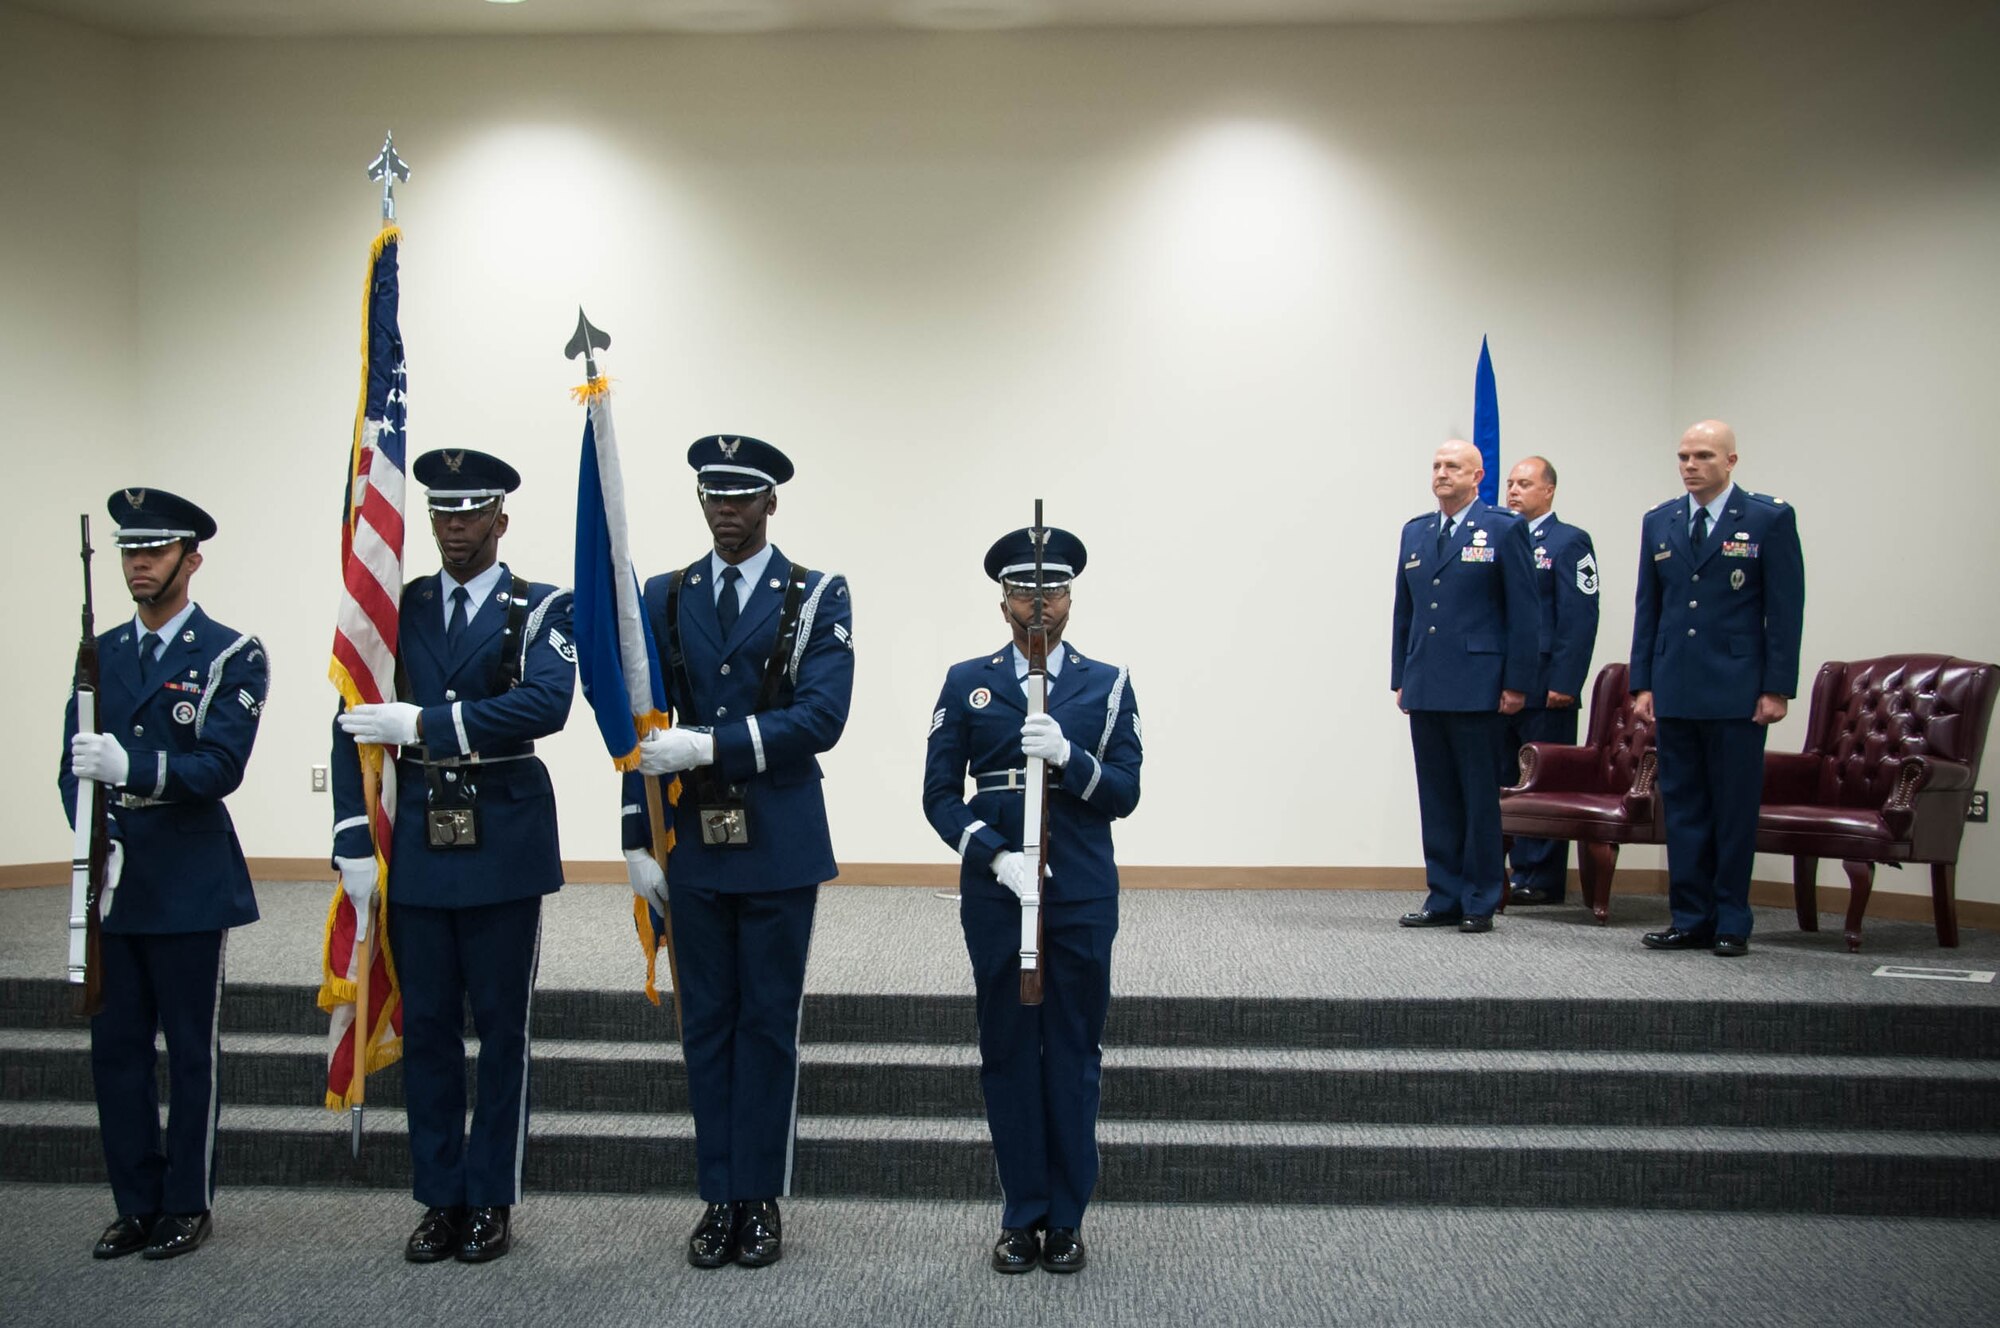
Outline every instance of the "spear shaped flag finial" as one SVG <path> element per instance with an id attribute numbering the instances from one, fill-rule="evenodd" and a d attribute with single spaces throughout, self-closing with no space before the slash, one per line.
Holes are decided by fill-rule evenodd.
<path id="1" fill-rule="evenodd" d="M 611 342 L 610 336 L 590 323 L 580 306 L 579 317 L 575 333 L 565 347 L 565 357 L 574 359 L 580 356 L 584 357 L 587 378 L 593 380 L 600 376 L 594 358 L 594 350 L 609 349 Z"/>
<path id="2" fill-rule="evenodd" d="M 389 132 L 376 159 L 368 166 L 368 179 L 383 182 L 382 218 L 385 224 L 395 221 L 395 210 L 393 188 L 396 182 L 407 182 L 410 176 L 410 168 L 398 155 L 393 146 L 393 133 Z"/>

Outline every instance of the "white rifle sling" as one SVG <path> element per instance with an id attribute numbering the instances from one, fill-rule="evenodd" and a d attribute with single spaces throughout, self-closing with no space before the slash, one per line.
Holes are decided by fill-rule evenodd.
<path id="1" fill-rule="evenodd" d="M 96 800 L 101 794 L 96 780 L 79 777 L 76 790 L 71 893 L 69 915 L 68 982 L 78 984 L 86 983 L 88 919 L 92 840 Z M 95 691 L 80 688 L 76 694 L 78 733 L 95 732 Z"/>
<path id="2" fill-rule="evenodd" d="M 1041 833 L 1046 785 L 1046 762 L 1041 757 L 1026 757 L 1026 769 L 1022 827 L 1023 853 L 1027 869 L 1025 886 L 1021 898 L 1021 929 L 1020 966 L 1023 973 L 1039 970 L 1039 918 L 1042 852 Z M 1047 694 L 1047 675 L 1030 675 L 1026 696 L 1026 709 L 1029 717 L 1046 714 Z"/>

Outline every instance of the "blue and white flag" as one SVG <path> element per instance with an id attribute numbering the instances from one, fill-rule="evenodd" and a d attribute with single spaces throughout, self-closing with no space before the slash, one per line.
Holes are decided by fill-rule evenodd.
<path id="1" fill-rule="evenodd" d="M 1484 472 L 1479 487 L 1479 500 L 1490 506 L 1498 505 L 1500 482 L 1500 430 L 1495 377 L 1487 341 L 1484 335 L 1475 378 L 1474 420 L 1471 440 L 1480 456 Z"/>

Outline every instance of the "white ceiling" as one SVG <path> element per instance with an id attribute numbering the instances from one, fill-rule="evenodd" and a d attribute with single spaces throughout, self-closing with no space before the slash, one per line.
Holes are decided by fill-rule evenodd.
<path id="1" fill-rule="evenodd" d="M 9 0 L 15 7 L 46 13 L 98 29 L 133 36 L 272 36 L 461 35 L 877 29 L 990 30 L 1029 27 L 1096 27 L 1375 22 L 1447 22 L 1566 18 L 1659 19 L 1709 8 L 1720 0 L 526 0 L 508 5 L 483 0 Z"/>

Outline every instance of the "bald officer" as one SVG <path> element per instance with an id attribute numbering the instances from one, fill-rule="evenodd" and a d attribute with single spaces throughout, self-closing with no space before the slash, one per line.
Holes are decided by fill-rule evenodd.
<path id="1" fill-rule="evenodd" d="M 1505 485 L 1505 504 L 1528 524 L 1538 593 L 1538 672 L 1527 691 L 1523 708 L 1507 718 L 1501 773 L 1503 786 L 1519 782 L 1518 751 L 1523 744 L 1537 741 L 1572 745 L 1577 743 L 1581 692 L 1587 681 L 1599 622 L 1599 573 L 1589 532 L 1560 520 L 1553 511 L 1557 480 L 1555 466 L 1544 457 L 1532 456 L 1514 465 Z M 1515 906 L 1562 903 L 1566 893 L 1568 842 L 1517 836 L 1511 846 L 1512 883 L 1507 902 Z"/>
<path id="2" fill-rule="evenodd" d="M 713 546 L 689 566 L 646 583 L 643 603 L 664 654 L 675 727 L 645 737 L 639 769 L 624 781 L 624 842 L 633 889 L 670 918 L 678 956 L 683 1043 L 696 1136 L 698 1190 L 706 1205 L 687 1241 L 687 1260 L 697 1268 L 769 1266 L 783 1255 L 779 1197 L 789 1193 L 796 1121 L 797 1047 L 809 944 L 819 885 L 836 874 L 817 758 L 839 740 L 848 715 L 853 677 L 851 607 L 845 578 L 791 562 L 769 540 L 769 522 L 794 465 L 776 446 L 742 435 L 710 435 L 691 444 L 687 456 Z M 653 858 L 643 778 L 682 776 L 666 877 Z"/>
<path id="3" fill-rule="evenodd" d="M 78 778 L 104 783 L 113 843 L 100 912 L 103 1010 L 90 1020 L 91 1061 L 105 1161 L 118 1214 L 92 1250 L 95 1258 L 170 1258 L 196 1250 L 210 1234 L 215 1172 L 219 1016 L 228 930 L 259 918 L 250 877 L 223 799 L 241 784 L 265 702 L 269 666 L 261 641 L 211 620 L 189 597 L 190 581 L 204 561 L 199 546 L 216 535 L 216 523 L 196 504 L 163 490 L 133 488 L 114 493 L 109 500 L 125 583 L 137 608 L 135 617 L 100 636 L 99 734 L 79 733 L 74 695 L 65 718 L 66 759 L 58 779 L 63 803 L 73 825 Z M 156 1040 L 163 1033 L 168 1053 L 169 1115 L 162 1135 L 156 1089 Z"/>
<path id="4" fill-rule="evenodd" d="M 1504 717 L 1520 711 L 1535 677 L 1538 609 L 1527 523 L 1506 510 L 1489 507 L 1477 498 L 1483 466 L 1476 448 L 1460 439 L 1437 448 L 1430 473 L 1439 509 L 1411 520 L 1402 530 L 1393 619 L 1391 685 L 1410 723 L 1417 779 L 1428 892 L 1423 908 L 1400 917 L 1402 927 L 1454 926 L 1467 933 L 1488 932 L 1504 886 L 1497 772 L 1504 738 Z"/>
<path id="5" fill-rule="evenodd" d="M 985 559 L 986 574 L 1000 584 L 1011 643 L 951 667 L 931 719 L 923 795 L 926 817 L 961 860 L 961 921 L 975 980 L 983 1091 L 1003 1195 L 1002 1229 L 990 1263 L 1000 1273 L 1077 1271 L 1087 1259 L 1079 1228 L 1099 1171 L 1095 1133 L 1101 1071 L 1101 1037 L 1108 1011 L 1111 951 L 1118 924 L 1118 882 L 1110 823 L 1133 812 L 1139 800 L 1142 747 L 1136 700 L 1127 670 L 1089 657 L 1063 640 L 1071 609 L 1071 583 L 1087 561 L 1080 539 L 1051 527 L 1040 559 L 1048 675 L 1047 713 L 1029 717 L 1025 698 L 1038 562 L 1030 529 L 1015 530 L 992 545 Z M 1022 855 L 1025 756 L 1047 761 L 1048 876 L 1041 893 L 1044 1003 L 1024 1008 L 1020 999 L 1021 894 L 1035 869 Z"/>
<path id="6" fill-rule="evenodd" d="M 1781 500 L 1742 490 L 1731 479 L 1738 457 L 1735 433 L 1723 422 L 1709 419 L 1686 430 L 1676 454 L 1685 493 L 1649 511 L 1643 520 L 1631 662 L 1635 712 L 1656 722 L 1660 785 L 1667 836 L 1671 926 L 1643 936 L 1643 945 L 1658 950 L 1710 949 L 1723 958 L 1745 956 L 1753 920 L 1748 900 L 1768 726 L 1784 718 L 1797 684 L 1805 586 L 1796 511 Z"/>
<path id="7" fill-rule="evenodd" d="M 521 484 L 515 469 L 495 456 L 467 449 L 428 452 L 413 461 L 412 475 L 427 487 L 431 529 L 442 570 L 408 583 L 400 603 L 399 699 L 339 714 L 333 744 L 335 863 L 358 916 L 371 916 L 377 869 L 362 802 L 357 742 L 395 746 L 398 796 L 387 895 L 388 932 L 403 1000 L 403 1059 L 415 1199 L 426 1209 L 404 1246 L 407 1261 L 491 1262 L 511 1249 L 511 1207 L 520 1200 L 529 1111 L 529 1014 L 539 949 L 542 898 L 563 885 L 553 789 L 534 742 L 563 728 L 571 703 L 575 670 L 569 591 L 523 578 L 497 557 L 509 525 L 504 498 Z M 464 1011 L 468 1003 L 480 1042 L 470 1132 L 466 1122 Z"/>

